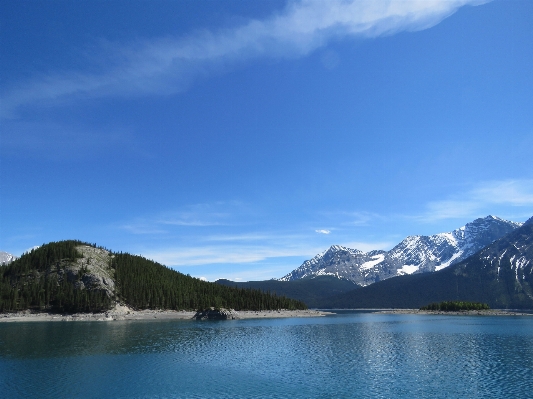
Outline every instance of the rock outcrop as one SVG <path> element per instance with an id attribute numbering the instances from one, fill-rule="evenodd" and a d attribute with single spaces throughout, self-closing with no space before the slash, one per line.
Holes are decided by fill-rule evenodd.
<path id="1" fill-rule="evenodd" d="M 209 308 L 207 309 L 197 311 L 193 318 L 197 320 L 230 320 L 239 318 L 237 313 L 232 309 L 222 309 Z"/>
<path id="2" fill-rule="evenodd" d="M 110 266 L 112 255 L 106 250 L 85 245 L 80 245 L 75 248 L 83 257 L 74 259 L 62 260 L 57 267 L 50 268 L 47 272 L 48 276 L 57 278 L 58 281 L 66 280 L 73 284 L 74 288 L 78 290 L 100 291 L 104 291 L 109 298 L 115 297 L 115 290 L 114 271 Z"/>

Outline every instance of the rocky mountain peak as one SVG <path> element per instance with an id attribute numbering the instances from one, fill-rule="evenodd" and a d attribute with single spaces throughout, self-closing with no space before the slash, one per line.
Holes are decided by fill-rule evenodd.
<path id="1" fill-rule="evenodd" d="M 0 251 L 0 265 L 3 265 L 8 264 L 17 259 L 19 257 L 16 257 L 16 256 L 4 251 Z"/>
<path id="2" fill-rule="evenodd" d="M 363 286 L 398 275 L 431 272 L 443 269 L 464 259 L 512 231 L 523 224 L 509 221 L 490 215 L 483 218 L 479 218 L 461 227 L 450 232 L 436 234 L 431 236 L 408 236 L 389 251 L 372 251 L 365 253 L 359 250 L 347 248 L 339 245 L 333 245 L 327 250 L 317 255 L 312 259 L 305 262 L 298 268 L 280 279 L 282 281 L 289 281 L 304 278 L 310 278 L 322 275 L 331 275 L 349 280 Z"/>

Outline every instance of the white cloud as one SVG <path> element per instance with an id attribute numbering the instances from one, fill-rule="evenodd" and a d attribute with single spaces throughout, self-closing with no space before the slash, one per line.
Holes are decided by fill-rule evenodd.
<path id="1" fill-rule="evenodd" d="M 249 264 L 282 258 L 295 257 L 310 259 L 328 247 L 320 244 L 309 244 L 303 236 L 298 239 L 288 240 L 273 234 L 261 244 L 257 243 L 250 244 L 246 243 L 226 245 L 203 245 L 197 242 L 193 245 L 171 245 L 143 252 L 142 256 L 151 259 L 168 266 L 197 266 L 219 264 Z M 372 242 L 356 241 L 358 242 L 341 242 L 337 244 L 366 252 L 380 249 L 387 250 L 397 243 L 380 241 Z"/>
<path id="2" fill-rule="evenodd" d="M 169 233 L 173 228 L 188 227 L 201 227 L 228 226 L 239 223 L 235 219 L 235 215 L 242 214 L 248 211 L 244 205 L 237 202 L 217 202 L 209 204 L 198 204 L 185 206 L 178 210 L 173 212 L 165 212 L 148 217 L 142 217 L 124 224 L 117 227 L 135 234 L 144 234 L 148 235 Z"/>
<path id="3" fill-rule="evenodd" d="M 482 203 L 485 202 L 491 204 L 506 204 L 514 206 L 533 206 L 533 179 L 529 180 L 511 180 L 487 182 L 474 189 L 471 194 L 474 200 Z"/>
<path id="4" fill-rule="evenodd" d="M 133 42 L 128 44 L 107 42 L 102 44 L 100 51 L 92 60 L 95 65 L 109 65 L 98 73 L 77 70 L 45 73 L 28 82 L 14 82 L 13 87 L 2 94 L 2 113 L 4 117 L 14 117 L 21 106 L 59 104 L 73 99 L 177 93 L 183 90 L 197 77 L 230 68 L 237 63 L 260 57 L 277 58 L 296 58 L 304 56 L 334 40 L 349 37 L 374 37 L 391 34 L 401 31 L 415 31 L 432 27 L 465 5 L 476 5 L 488 2 L 483 0 L 414 0 L 410 1 L 340 0 L 319 1 L 304 0 L 292 2 L 281 12 L 266 20 L 252 20 L 242 26 L 215 32 L 205 31 L 180 38 L 165 38 Z"/>
<path id="5" fill-rule="evenodd" d="M 168 266 L 194 266 L 212 264 L 226 264 L 231 263 L 236 264 L 260 262 L 270 258 L 275 258 L 297 256 L 313 256 L 321 251 L 320 247 L 288 246 L 253 246 L 246 245 L 242 246 L 206 246 L 184 247 L 170 247 L 143 253 L 142 256 L 151 259 Z"/>
<path id="6" fill-rule="evenodd" d="M 472 189 L 466 192 L 441 201 L 435 201 L 428 204 L 426 212 L 417 219 L 424 221 L 433 221 L 456 218 L 471 218 L 493 213 L 496 208 L 506 207 L 507 211 L 513 208 L 533 208 L 533 179 L 511 179 L 513 180 L 490 181 L 481 183 Z"/>
<path id="7" fill-rule="evenodd" d="M 41 157 L 54 159 L 61 158 L 80 158 L 89 157 L 104 150 L 113 151 L 118 147 L 123 151 L 132 150 L 139 154 L 144 152 L 137 150 L 141 147 L 136 137 L 127 129 L 115 127 L 100 129 L 85 128 L 75 125 L 62 124 L 46 122 L 32 122 L 4 120 L 2 124 L 2 146 L 12 152 L 24 151 Z"/>
<path id="8" fill-rule="evenodd" d="M 40 248 L 40 245 L 34 245 L 36 246 L 31 246 L 33 247 L 29 248 L 23 252 L 23 254 L 27 253 L 31 253 L 30 252 L 39 248 Z"/>
<path id="9" fill-rule="evenodd" d="M 323 234 L 327 235 L 330 234 L 330 230 L 318 229 L 320 230 L 315 230 L 316 233 Z"/>

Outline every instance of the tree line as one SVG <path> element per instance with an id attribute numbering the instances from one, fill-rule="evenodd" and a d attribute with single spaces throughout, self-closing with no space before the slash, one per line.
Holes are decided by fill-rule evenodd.
<path id="1" fill-rule="evenodd" d="M 307 309 L 303 302 L 259 290 L 229 287 L 203 281 L 181 273 L 145 258 L 124 253 L 114 253 L 109 265 L 114 275 L 115 285 L 115 297 L 110 297 L 104 290 L 92 289 L 80 289 L 76 283 L 81 277 L 83 271 L 78 272 L 77 279 L 68 279 L 64 268 L 82 256 L 75 248 L 81 245 L 97 246 L 74 240 L 70 240 L 46 244 L 22 256 L 8 265 L 0 266 L 0 312 L 18 311 L 27 309 L 63 312 L 101 312 L 109 309 L 117 302 L 122 302 L 136 309 L 160 309 L 191 310 L 204 309 L 209 307 L 222 308 L 232 308 L 238 310 Z"/>
<path id="2" fill-rule="evenodd" d="M 95 247 L 95 244 L 90 244 L 75 240 L 52 242 L 26 253 L 16 260 L 7 265 L 0 267 L 0 312 L 20 311 L 29 309 L 40 310 L 50 310 L 60 312 L 98 312 L 108 309 L 112 303 L 112 299 L 107 296 L 105 292 L 98 290 L 81 290 L 75 288 L 76 280 L 70 281 L 66 276 L 65 267 L 82 256 L 75 248 L 80 245 L 90 245 Z M 81 272 L 77 277 L 81 277 Z"/>
<path id="3" fill-rule="evenodd" d="M 158 308 L 163 309 L 204 309 L 209 307 L 222 308 L 232 308 L 236 310 L 303 309 L 307 308 L 302 302 L 273 294 L 269 292 L 265 293 L 259 290 L 229 287 L 203 281 L 175 271 L 167 267 L 139 256 L 119 253 L 114 256 L 111 265 L 115 272 L 118 294 L 125 302 L 138 309 Z"/>
<path id="4" fill-rule="evenodd" d="M 489 310 L 490 308 L 488 304 L 484 303 L 463 301 L 444 301 L 439 303 L 432 303 L 428 305 L 421 307 L 420 310 L 450 311 L 456 311 L 479 310 Z"/>

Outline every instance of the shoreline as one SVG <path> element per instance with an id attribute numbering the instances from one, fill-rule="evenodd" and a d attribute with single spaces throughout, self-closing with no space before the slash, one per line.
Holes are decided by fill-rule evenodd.
<path id="1" fill-rule="evenodd" d="M 475 310 L 453 311 L 426 310 L 412 309 L 385 309 L 381 310 L 377 309 L 372 309 L 373 313 L 380 314 L 409 314 L 432 315 L 461 315 L 470 316 L 474 315 L 485 316 L 533 316 L 533 314 L 521 312 L 520 310 L 490 309 L 486 310 Z"/>
<path id="2" fill-rule="evenodd" d="M 117 310 L 112 310 L 102 313 L 86 313 L 64 314 L 26 311 L 0 314 L 0 323 L 5 322 L 29 322 L 52 321 L 121 321 L 144 320 L 194 320 L 196 311 L 153 310 L 135 310 L 122 308 Z M 333 314 L 333 312 L 313 310 L 268 310 L 264 311 L 231 311 L 232 319 L 238 319 L 286 318 L 317 317 L 321 317 Z"/>
<path id="3" fill-rule="evenodd" d="M 65 314 L 29 311 L 30 310 L 10 313 L 0 313 L 0 323 L 19 322 L 65 321 L 98 321 L 173 320 L 195 320 L 196 311 L 154 310 L 150 309 L 144 310 L 136 310 L 118 305 L 115 309 L 101 313 L 85 313 Z M 526 313 L 519 310 L 494 309 L 486 310 L 456 311 L 437 311 L 413 309 L 360 309 L 286 310 L 249 311 L 242 311 L 228 310 L 231 317 L 227 320 L 279 318 L 295 318 L 322 317 L 335 314 L 335 310 L 354 311 L 359 311 L 377 314 L 443 315 L 464 316 L 533 316 L 533 313 Z"/>

